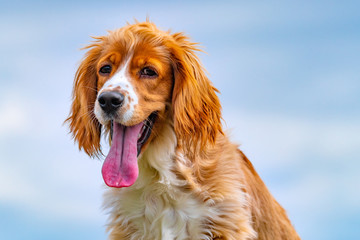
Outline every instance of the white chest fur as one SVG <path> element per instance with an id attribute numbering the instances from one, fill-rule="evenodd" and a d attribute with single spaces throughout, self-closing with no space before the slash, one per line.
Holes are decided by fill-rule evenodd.
<path id="1" fill-rule="evenodd" d="M 208 239 L 210 230 L 205 228 L 204 220 L 214 214 L 213 210 L 205 203 L 200 201 L 191 193 L 181 191 L 181 187 L 185 183 L 175 177 L 177 176 L 171 171 L 174 166 L 174 150 L 176 146 L 176 137 L 169 123 L 162 136 L 157 136 L 157 141 L 150 146 L 139 160 L 139 177 L 134 185 L 128 188 L 118 189 L 109 189 L 105 196 L 104 206 L 110 210 L 111 228 L 120 228 L 131 233 L 131 239 L 167 240 L 204 239 Z"/>

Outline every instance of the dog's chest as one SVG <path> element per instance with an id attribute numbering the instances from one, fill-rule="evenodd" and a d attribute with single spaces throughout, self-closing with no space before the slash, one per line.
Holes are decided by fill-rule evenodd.
<path id="1" fill-rule="evenodd" d="M 149 184 L 146 188 L 134 189 L 124 189 L 117 191 L 117 195 L 111 194 L 117 199 L 112 199 L 111 202 L 116 203 L 116 214 L 118 214 L 118 221 L 128 223 L 135 231 L 132 235 L 131 239 L 159 239 L 170 240 L 174 239 L 178 240 L 189 239 L 207 239 L 209 232 L 205 227 L 204 221 L 211 215 L 208 207 L 190 194 L 182 192 L 172 185 L 158 182 L 154 184 Z"/>

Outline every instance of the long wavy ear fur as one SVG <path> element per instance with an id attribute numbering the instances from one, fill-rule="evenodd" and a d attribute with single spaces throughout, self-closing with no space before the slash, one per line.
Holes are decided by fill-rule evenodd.
<path id="1" fill-rule="evenodd" d="M 73 90 L 73 100 L 69 117 L 64 121 L 69 123 L 70 131 L 74 138 L 74 140 L 78 142 L 80 151 L 82 149 L 90 156 L 98 156 L 100 152 L 101 154 L 100 145 L 101 125 L 95 117 L 93 110 L 97 94 L 97 85 L 96 62 L 99 57 L 101 52 L 101 48 L 98 42 L 88 46 L 84 49 L 89 49 L 79 67 L 76 73 Z"/>
<path id="2" fill-rule="evenodd" d="M 191 43 L 186 36 L 181 33 L 172 34 L 175 43 L 170 46 L 172 53 L 172 61 L 175 77 L 172 101 L 175 131 L 178 139 L 187 152 L 205 149 L 207 143 L 214 144 L 216 140 L 217 134 L 223 134 L 221 123 L 221 107 L 217 94 L 218 90 L 214 87 L 207 77 L 201 64 L 195 52 L 199 50 L 194 43 Z"/>

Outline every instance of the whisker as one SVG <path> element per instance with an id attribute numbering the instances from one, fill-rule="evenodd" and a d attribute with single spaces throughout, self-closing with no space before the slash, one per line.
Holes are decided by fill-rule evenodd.
<path id="1" fill-rule="evenodd" d="M 79 85 L 80 87 L 85 88 L 92 90 L 96 92 L 99 91 L 95 88 L 94 88 L 87 86 L 83 85 Z"/>
<path id="2" fill-rule="evenodd" d="M 89 117 L 95 116 L 94 111 L 95 110 L 90 110 L 84 113 L 77 117 L 81 118 L 85 116 L 85 115 L 89 115 Z"/>

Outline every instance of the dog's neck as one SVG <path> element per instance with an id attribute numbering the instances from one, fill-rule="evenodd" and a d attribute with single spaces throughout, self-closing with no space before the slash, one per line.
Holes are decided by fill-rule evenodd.
<path id="1" fill-rule="evenodd" d="M 167 185 L 180 186 L 184 184 L 176 176 L 174 172 L 174 160 L 176 156 L 177 139 L 174 131 L 172 122 L 169 119 L 164 125 L 160 133 L 156 137 L 150 144 L 143 154 L 139 156 L 138 165 L 139 163 L 139 177 L 133 186 L 133 187 L 137 188 L 141 188 L 147 186 L 151 182 L 155 181 Z"/>

